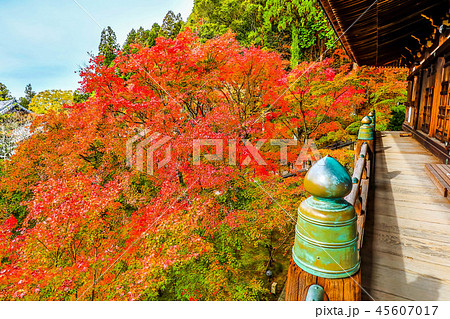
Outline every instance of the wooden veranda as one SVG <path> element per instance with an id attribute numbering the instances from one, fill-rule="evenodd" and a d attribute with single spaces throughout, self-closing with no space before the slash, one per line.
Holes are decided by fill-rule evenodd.
<path id="1" fill-rule="evenodd" d="M 322 159 L 313 166 L 305 177 L 305 188 L 312 196 L 299 206 L 295 241 L 286 286 L 285 300 L 370 300 L 381 301 L 404 300 L 450 300 L 450 199 L 427 169 L 432 165 L 442 172 L 447 172 L 447 165 L 442 165 L 436 157 L 409 134 L 402 132 L 374 132 L 368 116 L 362 122 L 355 148 L 355 164 L 351 180 L 351 192 L 343 199 L 354 208 L 355 216 L 353 220 L 347 206 L 342 209 L 343 201 L 334 195 L 335 190 L 350 186 L 340 179 L 339 168 L 327 164 L 330 160 Z M 352 269 L 349 255 L 353 256 L 352 244 L 357 248 L 361 261 L 360 269 L 356 272 L 346 269 Z M 327 192 L 319 194 L 322 188 L 315 188 L 315 181 L 335 180 L 325 184 Z M 357 243 L 349 239 L 357 233 Z M 345 228 L 350 225 L 351 219 L 356 228 Z M 445 176 L 440 180 L 450 180 L 450 176 Z M 342 249 L 348 249 L 345 254 L 341 254 Z M 338 232 L 343 237 L 335 237 Z M 330 261 L 322 262 L 329 257 Z"/>
<path id="2" fill-rule="evenodd" d="M 375 177 L 368 209 L 362 253 L 362 285 L 372 297 L 362 293 L 363 300 L 398 300 L 449 300 L 450 296 L 450 202 L 439 191 L 425 171 L 425 165 L 440 162 L 417 141 L 411 137 L 401 137 L 401 132 L 378 132 L 376 148 Z"/>
<path id="3" fill-rule="evenodd" d="M 330 196 L 314 209 L 299 209 L 298 232 L 294 245 L 300 258 L 291 262 L 286 287 L 286 300 L 359 300 L 360 296 L 364 300 L 450 300 L 450 166 L 450 61 L 450 5 L 448 0 L 388 1 L 361 1 L 319 0 L 329 20 L 347 53 L 358 65 L 383 66 L 404 66 L 410 69 L 405 119 L 403 129 L 409 132 L 377 132 L 376 139 L 363 123 L 360 129 L 355 151 L 355 164 L 352 179 L 352 192 L 344 198 L 354 207 L 357 215 L 358 250 L 362 260 L 359 273 L 347 272 L 347 268 L 337 269 L 338 275 L 330 274 L 328 267 L 340 265 L 340 257 L 354 255 L 341 253 L 342 249 L 354 245 L 354 241 L 328 240 L 341 223 L 335 216 L 340 213 L 333 208 L 340 199 Z M 315 247 L 314 245 L 328 248 L 333 261 L 323 265 L 323 257 L 316 251 L 302 254 L 298 247 Z M 326 185 L 331 189 L 348 186 L 342 182 Z M 354 235 L 354 231 L 341 227 L 342 235 Z M 312 211 L 321 218 L 314 220 L 307 215 Z M 300 226 L 304 225 L 308 225 L 313 231 L 304 231 Z M 323 227 L 327 227 L 328 231 L 316 236 Z M 336 225 L 330 224 L 328 220 L 334 220 Z M 374 131 L 374 117 L 371 122 Z"/>

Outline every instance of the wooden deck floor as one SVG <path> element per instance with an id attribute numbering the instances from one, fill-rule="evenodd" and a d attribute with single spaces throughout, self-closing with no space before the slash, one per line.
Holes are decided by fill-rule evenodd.
<path id="1" fill-rule="evenodd" d="M 371 199 L 372 204 L 368 212 L 362 256 L 363 286 L 375 300 L 450 300 L 450 202 L 441 195 L 426 173 L 424 163 L 439 163 L 436 158 L 411 137 L 400 137 L 400 132 L 383 132 L 377 142 L 375 184 L 372 190 Z M 372 299 L 363 293 L 363 301 Z"/>

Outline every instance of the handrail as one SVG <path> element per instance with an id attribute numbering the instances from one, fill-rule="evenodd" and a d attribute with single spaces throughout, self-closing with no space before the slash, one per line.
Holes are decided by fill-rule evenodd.
<path id="1" fill-rule="evenodd" d="M 374 140 L 375 142 L 374 122 L 374 117 L 369 115 L 370 116 L 363 119 L 355 149 L 355 162 L 354 171 L 352 177 L 352 191 L 344 198 L 352 205 L 353 205 L 357 214 L 357 230 L 359 235 L 357 248 L 362 249 L 364 234 L 364 229 L 366 218 L 366 212 L 368 205 L 369 186 L 371 183 L 372 173 L 374 165 L 375 157 Z"/>
<path id="2" fill-rule="evenodd" d="M 334 150 L 338 149 L 352 145 L 356 144 L 355 143 L 354 141 L 346 141 L 344 142 L 340 142 L 342 143 L 337 142 L 333 144 L 329 145 L 323 148 L 326 149 Z"/>
<path id="3" fill-rule="evenodd" d="M 374 117 L 370 115 L 363 119 L 355 145 L 354 173 L 350 176 L 343 166 L 336 159 L 327 156 L 315 163 L 308 171 L 305 177 L 304 184 L 305 189 L 311 196 L 301 202 L 298 208 L 298 217 L 291 261 L 288 272 L 285 300 L 329 300 L 333 301 L 348 300 L 361 300 L 361 285 L 360 254 L 363 242 L 366 211 L 368 204 L 369 187 L 373 184 L 373 174 L 375 155 L 374 148 L 375 138 L 373 121 Z M 342 279 L 344 288 L 338 289 L 333 283 L 336 278 Z M 320 286 L 311 284 L 320 282 Z"/>
<path id="4" fill-rule="evenodd" d="M 343 198 L 348 201 L 352 205 L 354 206 L 358 197 L 360 190 L 361 180 L 365 171 L 367 171 L 366 162 L 367 162 L 367 158 L 368 144 L 364 143 L 359 154 L 354 154 L 356 159 L 356 155 L 359 157 L 356 162 L 356 163 L 352 177 L 352 181 L 353 185 L 350 194 Z"/>

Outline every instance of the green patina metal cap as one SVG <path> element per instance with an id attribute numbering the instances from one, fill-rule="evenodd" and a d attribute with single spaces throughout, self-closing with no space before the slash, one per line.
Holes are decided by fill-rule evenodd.
<path id="1" fill-rule="evenodd" d="M 352 180 L 345 168 L 336 160 L 332 157 L 326 156 L 317 162 L 307 173 L 304 180 L 304 186 L 307 192 L 317 197 L 328 198 L 341 198 L 350 193 L 352 186 Z"/>
<path id="2" fill-rule="evenodd" d="M 325 293 L 323 287 L 319 285 L 315 284 L 314 284 L 309 287 L 305 301 L 323 301 Z"/>
<path id="3" fill-rule="evenodd" d="M 352 180 L 345 168 L 336 160 L 331 157 L 325 157 L 316 163 L 306 174 L 304 184 L 305 188 L 312 196 L 303 201 L 298 210 L 298 217 L 296 227 L 295 243 L 293 249 L 293 260 L 301 268 L 307 272 L 323 278 L 344 278 L 352 275 L 360 269 L 359 252 L 357 248 L 357 229 L 356 222 L 357 218 L 354 208 L 342 198 L 352 190 Z"/>
<path id="4" fill-rule="evenodd" d="M 368 116 L 371 121 L 370 125 L 373 129 L 375 125 L 375 117 L 373 112 L 371 110 L 368 115 Z"/>
<path id="5" fill-rule="evenodd" d="M 359 130 L 358 137 L 359 140 L 373 140 L 373 127 L 371 126 L 372 120 L 367 116 L 365 116 L 362 120 L 361 122 L 362 124 Z"/>

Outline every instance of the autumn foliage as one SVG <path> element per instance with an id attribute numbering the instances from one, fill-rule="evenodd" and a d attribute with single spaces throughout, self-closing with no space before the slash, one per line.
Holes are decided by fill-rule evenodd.
<path id="1" fill-rule="evenodd" d="M 363 88 L 354 81 L 356 74 L 349 65 L 330 59 L 314 63 L 301 63 L 289 73 L 277 54 L 257 48 L 242 48 L 230 33 L 202 43 L 188 29 L 173 39 L 158 38 L 152 48 L 134 44 L 132 53 L 119 53 L 110 66 L 104 66 L 102 56 L 96 57 L 82 73 L 82 90 L 91 95 L 87 101 L 72 105 L 60 113 L 50 112 L 35 119 L 33 136 L 22 144 L 10 160 L 2 163 L 0 185 L 0 299 L 41 300 L 232 300 L 251 300 L 270 299 L 269 282 L 264 272 L 270 267 L 281 282 L 286 274 L 298 201 L 305 197 L 301 174 L 287 179 L 280 177 L 279 149 L 267 143 L 259 150 L 267 162 L 265 166 L 258 165 L 244 145 L 247 139 L 254 145 L 262 139 L 295 137 L 301 142 L 289 148 L 289 161 L 293 161 L 306 137 L 319 137 L 352 122 L 355 115 L 351 112 L 365 100 Z M 149 175 L 126 165 L 126 141 L 143 129 L 169 136 L 172 151 L 170 163 Z M 201 160 L 201 165 L 193 165 L 192 144 L 193 139 L 220 139 L 224 141 L 224 159 L 220 161 Z M 236 140 L 236 165 L 229 165 L 228 140 Z M 348 152 L 341 151 L 337 156 L 350 162 Z M 156 158 L 164 158 L 164 148 L 156 151 Z M 212 153 L 214 148 L 202 147 L 202 154 Z"/>

